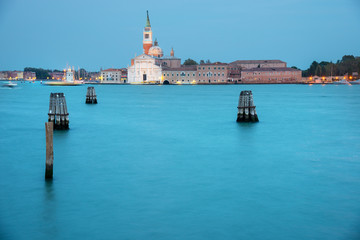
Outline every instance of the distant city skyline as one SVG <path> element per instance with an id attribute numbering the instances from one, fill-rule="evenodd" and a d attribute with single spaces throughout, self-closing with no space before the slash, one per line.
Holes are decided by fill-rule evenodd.
<path id="1" fill-rule="evenodd" d="M 110 0 L 99 1 L 56 1 L 36 0 L 32 1 L 18 0 L 1 0 L 0 5 L 0 27 L 2 34 L 0 41 L 0 70 L 21 70 L 25 67 L 41 67 L 47 69 L 62 69 L 69 65 L 92 71 L 98 71 L 102 68 L 120 68 L 129 66 L 131 57 L 142 54 L 142 30 L 146 22 L 146 10 L 149 10 L 154 39 L 157 39 L 166 56 L 173 46 L 176 56 L 184 60 L 191 58 L 198 62 L 202 59 L 211 61 L 230 62 L 237 60 L 252 60 L 275 59 L 286 61 L 291 66 L 307 69 L 312 61 L 337 61 L 344 55 L 360 56 L 359 34 L 360 24 L 360 2 L 356 0 L 343 0 L 340 5 L 338 0 L 276 0 L 268 1 L 264 0 L 246 1 L 241 0 L 211 1 L 200 0 L 195 2 L 187 0 L 175 2 L 163 1 L 148 1 L 122 2 Z"/>

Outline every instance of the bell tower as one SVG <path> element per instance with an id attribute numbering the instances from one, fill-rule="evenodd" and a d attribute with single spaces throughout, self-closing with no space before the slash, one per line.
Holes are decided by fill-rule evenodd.
<path id="1" fill-rule="evenodd" d="M 144 53 L 148 55 L 149 50 L 152 46 L 152 32 L 149 17 L 148 10 L 147 12 L 147 19 L 145 27 L 143 33 L 143 47 Z"/>

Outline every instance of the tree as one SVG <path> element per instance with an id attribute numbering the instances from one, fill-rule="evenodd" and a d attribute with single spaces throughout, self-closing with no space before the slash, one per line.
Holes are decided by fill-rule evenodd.
<path id="1" fill-rule="evenodd" d="M 205 61 L 204 60 L 200 60 L 200 64 L 205 64 Z"/>
<path id="2" fill-rule="evenodd" d="M 315 73 L 315 75 L 320 76 L 322 75 L 322 68 L 319 64 L 316 68 Z"/>
<path id="3" fill-rule="evenodd" d="M 198 65 L 198 63 L 194 60 L 189 58 L 185 60 L 183 64 L 184 65 Z"/>
<path id="4" fill-rule="evenodd" d="M 35 72 L 36 76 L 36 79 L 46 79 L 51 77 L 49 73 L 50 71 L 51 73 L 51 70 L 47 70 L 40 68 L 35 68 L 28 67 L 24 68 L 24 72 L 25 71 Z"/>
<path id="5" fill-rule="evenodd" d="M 355 57 L 352 55 L 344 55 L 342 58 L 341 62 L 342 60 L 342 62 L 351 61 L 355 60 Z"/>
<path id="6" fill-rule="evenodd" d="M 315 75 L 316 68 L 318 67 L 318 63 L 315 61 L 314 60 L 309 69 L 309 73 L 311 76 Z"/>
<path id="7" fill-rule="evenodd" d="M 208 64 L 212 62 L 208 59 L 206 62 Z"/>
<path id="8" fill-rule="evenodd" d="M 313 61 L 312 63 L 308 69 L 303 71 L 302 74 L 304 77 L 315 76 L 313 75 L 324 76 L 341 76 L 347 73 L 350 75 L 354 72 L 360 72 L 360 57 L 355 57 L 352 55 L 344 55 L 341 60 L 337 60 L 336 63 L 324 61 L 319 62 Z"/>

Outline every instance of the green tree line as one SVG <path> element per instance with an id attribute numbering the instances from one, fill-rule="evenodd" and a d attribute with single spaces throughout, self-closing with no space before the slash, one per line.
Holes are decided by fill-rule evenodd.
<path id="1" fill-rule="evenodd" d="M 323 61 L 319 63 L 315 61 L 311 64 L 309 68 L 303 71 L 302 73 L 304 77 L 315 76 L 342 76 L 346 74 L 347 73 L 350 77 L 354 71 L 360 73 L 360 57 L 355 57 L 352 55 L 344 55 L 341 60 L 339 60 L 335 63 L 331 62 Z"/>
<path id="2" fill-rule="evenodd" d="M 43 68 L 38 68 L 26 67 L 25 69 L 24 67 L 24 72 L 26 71 L 35 72 L 36 76 L 36 79 L 45 79 L 52 77 L 49 74 L 49 72 L 53 72 L 51 70 L 41 69 Z"/>
<path id="3" fill-rule="evenodd" d="M 189 58 L 185 60 L 183 64 L 184 65 L 198 65 L 198 63 L 194 60 L 190 58 Z M 207 61 L 201 60 L 200 59 L 200 64 L 210 63 L 212 62 L 208 59 Z"/>
<path id="4" fill-rule="evenodd" d="M 47 78 L 51 79 L 50 73 L 53 72 L 63 72 L 63 71 L 55 69 L 53 70 L 40 68 L 26 67 L 25 69 L 24 67 L 24 72 L 26 71 L 35 72 L 36 74 L 36 79 L 47 79 Z M 90 76 L 88 72 L 84 69 L 82 67 L 79 71 L 75 71 L 75 75 L 77 79 L 79 77 L 83 78 L 86 78 Z M 79 73 L 80 70 L 80 75 Z"/>

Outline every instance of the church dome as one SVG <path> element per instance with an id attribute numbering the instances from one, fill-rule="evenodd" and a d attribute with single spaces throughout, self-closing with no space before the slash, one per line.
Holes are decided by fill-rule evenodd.
<path id="1" fill-rule="evenodd" d="M 155 39 L 154 46 L 152 46 L 149 50 L 149 55 L 153 56 L 154 57 L 163 57 L 163 51 L 158 45 L 157 39 L 156 41 Z"/>

